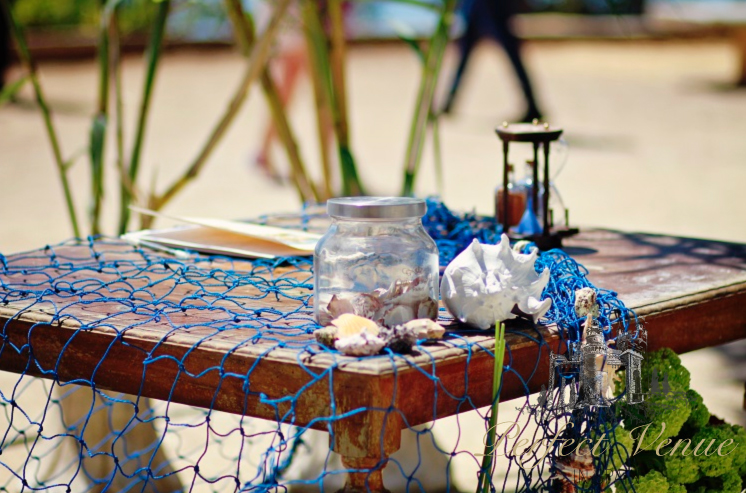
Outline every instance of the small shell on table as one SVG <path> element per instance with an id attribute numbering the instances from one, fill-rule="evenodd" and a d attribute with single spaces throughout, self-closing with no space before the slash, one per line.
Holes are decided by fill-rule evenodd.
<path id="1" fill-rule="evenodd" d="M 329 326 L 314 331 L 315 338 L 322 345 L 335 348 L 346 355 L 361 356 L 378 354 L 385 345 L 385 341 L 380 337 L 380 328 L 374 321 L 352 314 L 346 313 L 332 320 Z"/>
<path id="2" fill-rule="evenodd" d="M 335 343 L 335 348 L 344 354 L 354 356 L 365 356 L 378 354 L 386 344 L 383 339 L 366 331 L 363 331 L 357 334 L 339 339 Z"/>
<path id="3" fill-rule="evenodd" d="M 442 339 L 446 329 L 436 322 L 428 318 L 422 318 L 407 322 L 404 326 L 406 328 L 413 331 L 418 340 L 438 339 Z"/>
<path id="4" fill-rule="evenodd" d="M 597 296 L 596 291 L 589 287 L 579 289 L 575 291 L 575 304 L 574 306 L 576 315 L 580 318 L 584 317 L 590 314 L 595 318 L 597 318 L 599 314 L 599 307 L 597 301 Z"/>
<path id="5" fill-rule="evenodd" d="M 318 343 L 329 348 L 333 348 L 335 341 L 337 337 L 337 328 L 333 326 L 328 326 L 315 330 L 313 334 Z"/>
<path id="6" fill-rule="evenodd" d="M 378 324 L 371 320 L 361 316 L 350 314 L 342 314 L 330 323 L 337 328 L 337 339 L 354 336 L 362 332 L 366 332 L 374 336 L 378 335 L 380 331 Z"/>

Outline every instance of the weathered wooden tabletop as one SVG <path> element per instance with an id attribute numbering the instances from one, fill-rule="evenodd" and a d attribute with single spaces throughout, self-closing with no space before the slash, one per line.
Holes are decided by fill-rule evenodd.
<path id="1" fill-rule="evenodd" d="M 252 328 L 239 328 L 217 332 L 199 329 L 199 321 L 211 322 L 205 311 L 174 314 L 169 321 L 154 322 L 121 331 L 137 322 L 139 315 L 130 312 L 119 315 L 106 302 L 71 305 L 68 317 L 52 325 L 48 306 L 12 302 L 0 308 L 0 326 L 4 326 L 3 344 L 28 345 L 30 352 L 1 351 L 0 370 L 43 376 L 53 369 L 61 381 L 93 381 L 101 388 L 274 420 L 291 410 L 296 423 L 326 430 L 329 422 L 321 418 L 358 409 L 398 409 L 397 413 L 359 413 L 334 423 L 344 440 L 335 440 L 335 449 L 348 458 L 380 457 L 398 448 L 398 430 L 491 403 L 492 356 L 486 351 L 494 347 L 493 338 L 481 335 L 464 335 L 428 346 L 425 353 L 405 356 L 358 359 L 302 350 L 310 336 L 293 329 L 287 345 L 276 344 L 284 338 L 280 329 L 274 330 L 275 341 L 252 342 Z M 623 301 L 645 319 L 650 351 L 666 345 L 681 353 L 746 337 L 746 246 L 719 242 L 589 229 L 566 241 L 566 250 L 590 271 L 590 280 L 598 287 L 615 290 Z M 501 399 L 515 398 L 539 389 L 548 379 L 548 348 L 535 343 L 539 336 L 556 352 L 559 340 L 554 327 L 509 334 L 505 362 L 514 370 L 505 374 Z M 70 320 L 95 321 L 107 316 L 106 326 L 78 332 L 79 324 Z M 189 294 L 189 285 L 174 285 L 167 298 L 177 300 Z M 272 299 L 248 301 L 240 309 L 272 308 Z M 300 308 L 299 313 L 311 316 L 312 307 L 285 300 L 279 309 Z M 276 398 L 298 394 L 298 400 L 268 406 L 261 396 Z M 250 393 L 241 380 L 230 376 L 250 374 Z M 193 326 L 187 330 L 173 330 L 173 325 L 187 321 Z M 88 272 L 77 275 L 105 279 L 109 274 Z M 239 294 L 252 295 L 252 286 L 241 286 Z M 464 397 L 469 396 L 472 406 L 463 408 Z M 335 395 L 336 407 L 332 410 L 330 395 Z M 314 378 L 326 371 L 329 378 Z"/>

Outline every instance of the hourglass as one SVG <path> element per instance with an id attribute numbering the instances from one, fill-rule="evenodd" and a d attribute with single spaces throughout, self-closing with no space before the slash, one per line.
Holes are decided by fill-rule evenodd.
<path id="1" fill-rule="evenodd" d="M 496 216 L 504 226 L 504 230 L 512 239 L 526 239 L 534 242 L 542 250 L 561 247 L 562 238 L 577 234 L 579 229 L 569 227 L 569 214 L 565 207 L 564 212 L 565 226 L 554 225 L 554 212 L 550 203 L 550 193 L 556 193 L 550 180 L 550 149 L 551 143 L 558 141 L 564 131 L 534 119 L 533 123 L 504 123 L 495 130 L 502 142 L 503 150 L 503 180 L 502 193 L 497 195 Z M 532 144 L 533 155 L 531 184 L 524 201 L 513 200 L 510 181 L 509 146 L 511 142 Z M 511 228 L 517 211 L 511 211 L 511 206 L 515 207 L 519 204 L 525 204 L 525 208 L 522 212 L 518 224 Z M 539 162 L 540 148 L 543 152 L 543 167 Z"/>

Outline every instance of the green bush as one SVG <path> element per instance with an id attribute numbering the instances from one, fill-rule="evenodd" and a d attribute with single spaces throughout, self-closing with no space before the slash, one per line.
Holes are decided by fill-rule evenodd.
<path id="1" fill-rule="evenodd" d="M 101 0 L 15 0 L 14 5 L 14 11 L 18 20 L 25 26 L 41 28 L 72 28 L 76 27 L 95 28 L 98 22 Z M 153 19 L 153 0 L 123 0 L 120 14 L 120 25 L 123 32 L 127 33 L 146 30 Z"/>

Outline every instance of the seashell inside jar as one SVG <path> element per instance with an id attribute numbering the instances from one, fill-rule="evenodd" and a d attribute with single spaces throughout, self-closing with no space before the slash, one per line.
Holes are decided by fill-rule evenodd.
<path id="1" fill-rule="evenodd" d="M 438 288 L 439 270 L 437 246 L 424 229 L 421 220 L 426 211 L 425 202 L 421 199 L 397 197 L 353 197 L 329 199 L 327 209 L 332 221 L 330 228 L 317 244 L 314 257 L 314 310 L 316 321 L 323 326 L 344 314 L 353 314 L 367 318 L 383 326 L 392 327 L 423 318 L 436 319 L 438 311 Z"/>

